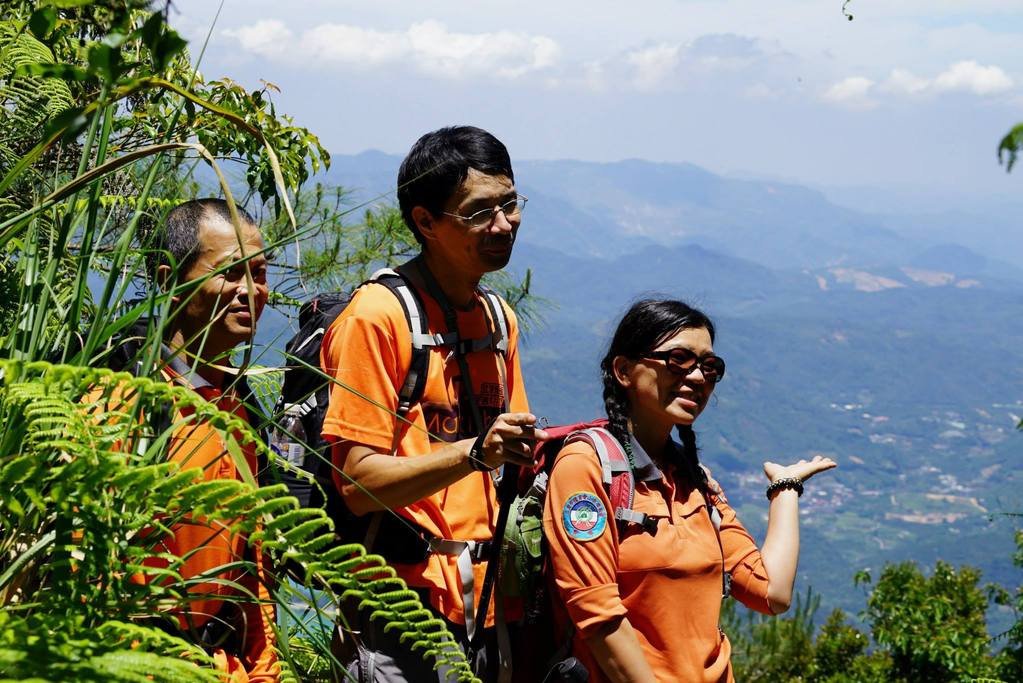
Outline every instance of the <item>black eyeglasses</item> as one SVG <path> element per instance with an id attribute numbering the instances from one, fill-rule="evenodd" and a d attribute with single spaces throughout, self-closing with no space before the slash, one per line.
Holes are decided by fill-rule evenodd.
<path id="1" fill-rule="evenodd" d="M 723 379 L 725 372 L 725 362 L 721 357 L 711 354 L 700 356 L 685 348 L 676 348 L 671 350 L 650 352 L 641 355 L 640 357 L 646 359 L 665 360 L 667 369 L 675 374 L 686 377 L 698 366 L 706 380 L 716 383 Z"/>
<path id="2" fill-rule="evenodd" d="M 469 226 L 475 228 L 482 228 L 490 225 L 495 218 L 498 211 L 503 212 L 507 218 L 513 218 L 518 216 L 522 211 L 528 199 L 524 195 L 519 195 L 514 199 L 510 200 L 498 206 L 491 208 L 483 209 L 468 216 L 463 216 L 458 214 L 447 212 L 442 213 L 459 219 Z"/>

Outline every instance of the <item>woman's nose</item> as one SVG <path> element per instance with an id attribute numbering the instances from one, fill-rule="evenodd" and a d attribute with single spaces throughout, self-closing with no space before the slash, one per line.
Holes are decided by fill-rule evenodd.
<path id="1" fill-rule="evenodd" d="M 706 382 L 706 378 L 698 362 L 688 373 L 684 376 L 686 380 L 693 381 L 702 384 Z"/>

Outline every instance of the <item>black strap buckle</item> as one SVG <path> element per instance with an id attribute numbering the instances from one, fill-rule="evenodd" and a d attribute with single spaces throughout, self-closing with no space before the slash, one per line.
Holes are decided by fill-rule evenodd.
<path id="1" fill-rule="evenodd" d="M 492 541 L 478 541 L 470 552 L 471 561 L 475 564 L 487 560 L 489 556 L 492 545 Z"/>

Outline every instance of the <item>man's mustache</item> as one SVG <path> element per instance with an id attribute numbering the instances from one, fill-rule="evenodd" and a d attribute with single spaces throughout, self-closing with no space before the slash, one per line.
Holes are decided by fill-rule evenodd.
<path id="1" fill-rule="evenodd" d="M 502 246 L 508 244 L 513 244 L 515 240 L 515 233 L 507 233 L 507 234 L 487 236 L 483 241 L 483 246 Z"/>

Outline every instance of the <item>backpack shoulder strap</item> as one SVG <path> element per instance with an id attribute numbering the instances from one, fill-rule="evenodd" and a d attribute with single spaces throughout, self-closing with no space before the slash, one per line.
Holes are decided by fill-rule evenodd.
<path id="1" fill-rule="evenodd" d="M 491 346 L 495 352 L 504 355 L 508 353 L 509 339 L 509 327 L 503 300 L 497 293 L 487 287 L 480 287 L 480 293 L 489 310 L 490 316 L 493 322 L 494 329 L 491 335 Z"/>
<path id="2" fill-rule="evenodd" d="M 574 433 L 567 438 L 565 443 L 581 440 L 589 443 L 596 453 L 600 462 L 602 473 L 602 480 L 614 508 L 614 518 L 621 528 L 633 524 L 647 528 L 650 518 L 644 513 L 639 513 L 632 509 L 635 497 L 635 477 L 623 447 L 609 431 L 601 427 L 592 427 Z"/>
<path id="3" fill-rule="evenodd" d="M 268 425 L 270 421 L 265 415 L 262 407 L 245 374 L 240 372 L 236 385 L 238 400 L 245 409 L 248 423 L 259 435 L 264 444 L 269 444 L 269 432 Z M 257 461 L 258 471 L 252 474 L 257 477 L 261 478 L 268 465 L 265 454 L 261 450 L 257 450 Z M 259 479 L 261 484 L 268 483 Z"/>
<path id="4" fill-rule="evenodd" d="M 428 323 L 423 304 L 415 291 L 398 271 L 389 268 L 376 271 L 367 282 L 376 282 L 384 286 L 395 295 L 402 307 L 412 339 L 412 350 L 410 366 L 398 394 L 398 413 L 402 418 L 408 413 L 412 405 L 420 400 L 425 389 L 429 364 L 429 347 L 439 345 L 428 333 Z"/>

